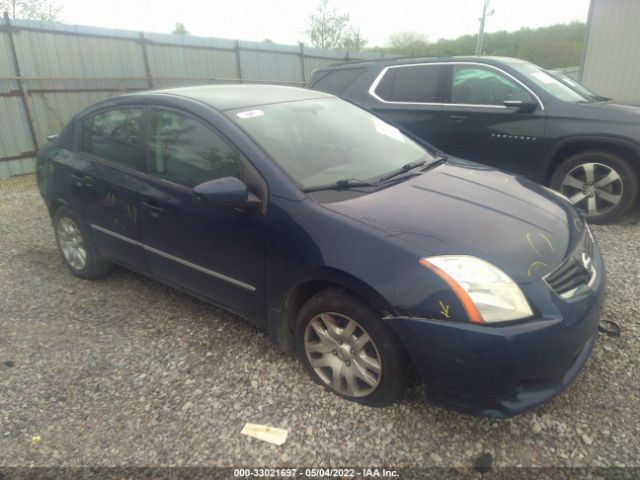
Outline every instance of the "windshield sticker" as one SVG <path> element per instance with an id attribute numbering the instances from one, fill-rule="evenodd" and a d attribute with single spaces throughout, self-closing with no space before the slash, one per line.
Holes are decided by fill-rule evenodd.
<path id="1" fill-rule="evenodd" d="M 389 137 L 400 142 L 404 143 L 404 137 L 400 131 L 396 128 L 390 125 L 375 117 L 373 117 L 374 126 L 377 132 Z"/>
<path id="2" fill-rule="evenodd" d="M 533 76 L 539 80 L 544 84 L 546 84 L 544 85 L 553 84 L 557 82 L 555 78 L 545 72 L 541 71 L 536 72 L 532 73 L 532 77 Z"/>
<path id="3" fill-rule="evenodd" d="M 261 116 L 265 113 L 261 110 L 249 110 L 251 111 L 246 111 L 237 113 L 236 116 L 241 119 L 248 119 Z"/>

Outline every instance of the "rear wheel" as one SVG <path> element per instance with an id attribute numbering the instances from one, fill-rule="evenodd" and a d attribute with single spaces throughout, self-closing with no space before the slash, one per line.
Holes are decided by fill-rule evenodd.
<path id="1" fill-rule="evenodd" d="M 350 400 L 373 406 L 383 406 L 393 402 L 400 396 L 407 384 L 408 376 L 408 364 L 404 350 L 395 336 L 380 318 L 376 311 L 355 297 L 334 289 L 325 289 L 310 299 L 299 312 L 296 329 L 296 348 L 299 358 L 314 381 L 324 386 L 331 391 Z"/>
<path id="2" fill-rule="evenodd" d="M 636 198 L 638 190 L 638 182 L 637 173 L 627 160 L 622 157 L 612 153 L 601 151 L 586 151 L 575 154 L 563 161 L 554 173 L 551 182 L 551 187 L 565 195 L 576 208 L 581 211 L 588 221 L 592 223 L 606 223 L 614 220 L 628 210 L 632 205 Z"/>
<path id="3" fill-rule="evenodd" d="M 56 210 L 53 221 L 56 240 L 64 261 L 73 274 L 83 279 L 93 279 L 104 275 L 112 269 L 112 264 L 102 259 L 86 229 L 81 220 L 71 208 L 64 206 Z"/>

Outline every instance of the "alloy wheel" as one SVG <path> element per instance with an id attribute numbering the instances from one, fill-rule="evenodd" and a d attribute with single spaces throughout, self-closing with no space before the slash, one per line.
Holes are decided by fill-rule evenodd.
<path id="1" fill-rule="evenodd" d="M 609 166 L 599 163 L 585 163 L 577 166 L 567 173 L 562 181 L 560 190 L 574 206 L 586 214 L 592 216 L 605 214 L 617 207 L 623 196 L 623 185 L 621 176 Z"/>
<path id="2" fill-rule="evenodd" d="M 311 366 L 323 382 L 339 393 L 352 397 L 363 397 L 372 393 L 379 386 L 382 376 L 382 365 L 380 353 L 369 333 L 356 321 L 344 315 L 333 312 L 327 312 L 314 316 L 306 326 L 304 334 L 304 347 L 307 358 Z"/>
<path id="3" fill-rule="evenodd" d="M 57 227 L 57 234 L 61 252 L 68 263 L 74 270 L 81 270 L 85 267 L 87 260 L 87 252 L 82 235 L 77 225 L 69 218 L 64 217 L 59 220 Z"/>

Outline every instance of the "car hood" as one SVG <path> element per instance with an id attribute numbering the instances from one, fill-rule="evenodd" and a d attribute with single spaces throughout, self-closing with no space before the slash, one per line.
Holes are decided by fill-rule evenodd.
<path id="1" fill-rule="evenodd" d="M 585 224 L 572 206 L 556 194 L 520 177 L 477 164 L 456 159 L 451 160 L 391 187 L 369 194 L 325 205 L 329 209 L 379 229 L 390 237 L 397 237 L 418 247 L 425 256 L 456 254 L 472 255 L 492 262 L 520 284 L 534 282 L 555 269 L 575 246 L 584 233 Z"/>
<path id="2" fill-rule="evenodd" d="M 613 101 L 605 102 L 563 104 L 566 112 L 568 104 L 571 106 L 573 114 L 581 118 L 588 118 L 600 121 L 618 122 L 623 123 L 640 124 L 640 107 L 634 105 L 617 103 Z"/>

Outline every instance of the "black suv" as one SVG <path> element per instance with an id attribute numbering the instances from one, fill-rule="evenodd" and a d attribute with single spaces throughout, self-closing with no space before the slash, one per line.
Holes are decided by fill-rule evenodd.
<path id="1" fill-rule="evenodd" d="M 373 62 L 352 62 L 334 65 L 314 71 L 308 87 L 337 95 L 365 107 L 450 154 L 490 165 L 529 177 L 560 191 L 593 223 L 609 222 L 628 209 L 636 200 L 640 170 L 640 108 L 617 104 L 605 98 L 582 93 L 538 66 L 523 60 L 499 57 L 447 57 L 443 58 L 398 59 Z"/>

